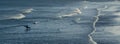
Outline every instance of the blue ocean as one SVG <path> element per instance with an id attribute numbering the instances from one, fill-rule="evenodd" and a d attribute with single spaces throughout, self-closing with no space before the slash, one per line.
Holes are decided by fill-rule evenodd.
<path id="1" fill-rule="evenodd" d="M 120 1 L 118 0 L 0 0 L 0 44 L 120 44 L 120 7 Z"/>

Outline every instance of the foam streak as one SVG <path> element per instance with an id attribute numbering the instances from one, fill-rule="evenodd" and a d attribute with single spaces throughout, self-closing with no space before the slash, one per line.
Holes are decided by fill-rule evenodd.
<path id="1" fill-rule="evenodd" d="M 98 9 L 97 7 L 98 15 L 94 17 L 97 19 L 93 22 L 93 28 L 94 30 L 88 35 L 90 42 L 90 44 L 96 44 L 98 43 L 94 41 L 92 37 L 92 33 L 93 35 L 96 31 L 96 23 L 98 22 L 99 18 L 99 17 L 101 14 L 100 13 L 101 11 L 99 10 L 106 9 L 106 5 L 104 8 L 103 8 Z"/>

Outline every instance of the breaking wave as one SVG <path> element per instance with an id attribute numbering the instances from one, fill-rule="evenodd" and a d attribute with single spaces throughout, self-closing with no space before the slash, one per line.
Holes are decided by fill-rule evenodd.
<path id="1" fill-rule="evenodd" d="M 1 13 L 1 15 L 0 16 L 1 16 L 0 20 L 11 19 L 21 19 L 27 17 L 24 15 L 28 15 L 27 14 L 32 12 L 33 10 L 33 8 L 30 8 L 28 9 L 15 10 L 17 9 L 8 10 L 10 11 L 6 10 L 3 11 L 3 10 L 2 9 L 3 13 Z M 6 11 L 8 12 L 5 12 L 4 11 Z"/>
<path id="2" fill-rule="evenodd" d="M 25 9 L 21 12 L 24 14 L 26 14 L 31 12 L 35 9 L 32 8 L 28 8 L 30 9 Z"/>
<path id="3" fill-rule="evenodd" d="M 27 16 L 23 15 L 24 14 L 18 14 L 10 17 L 8 18 L 12 19 L 21 19 Z"/>
<path id="4" fill-rule="evenodd" d="M 76 8 L 74 12 L 77 13 L 81 14 L 82 13 L 80 9 L 78 8 Z"/>
<path id="5" fill-rule="evenodd" d="M 81 10 L 78 8 L 75 9 L 75 10 L 70 13 L 58 16 L 58 17 L 62 18 L 63 17 L 69 17 L 77 15 L 82 14 Z"/>

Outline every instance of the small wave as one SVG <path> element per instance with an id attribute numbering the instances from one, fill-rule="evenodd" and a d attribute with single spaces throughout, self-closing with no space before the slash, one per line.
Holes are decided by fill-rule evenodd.
<path id="1" fill-rule="evenodd" d="M 26 16 L 22 14 L 19 14 L 9 17 L 11 19 L 21 19 L 25 17 Z"/>
<path id="2" fill-rule="evenodd" d="M 24 14 L 14 14 L 12 15 L 4 15 L 0 17 L 0 20 L 4 20 L 11 19 L 21 19 L 27 16 L 23 15 Z"/>
<path id="3" fill-rule="evenodd" d="M 76 13 L 72 13 L 70 14 L 58 16 L 61 17 L 68 17 L 76 15 Z"/>
<path id="4" fill-rule="evenodd" d="M 35 9 L 32 8 L 28 8 L 30 9 L 25 9 L 21 12 L 24 14 L 26 14 L 31 12 Z"/>
<path id="5" fill-rule="evenodd" d="M 81 14 L 82 13 L 80 9 L 78 8 L 76 8 L 74 12 L 77 13 Z"/>
<path id="6" fill-rule="evenodd" d="M 3 17 L 0 18 L 0 20 L 11 19 L 21 19 L 27 17 L 25 15 L 33 11 L 33 9 L 31 8 L 28 9 L 16 10 L 17 9 L 13 10 L 15 9 L 11 10 L 6 10 L 2 11 L 2 14 L 1 12 L 2 15 L 0 15 L 1 16 Z"/>
<path id="7" fill-rule="evenodd" d="M 30 9 L 24 9 L 21 14 L 20 14 L 15 15 L 9 18 L 13 19 L 21 19 L 27 16 L 24 15 L 31 12 L 35 9 L 31 8 L 28 8 Z"/>
<path id="8" fill-rule="evenodd" d="M 80 9 L 78 8 L 75 9 L 75 10 L 68 14 L 66 14 L 58 16 L 58 17 L 62 18 L 60 17 L 69 17 L 77 15 L 82 13 Z"/>

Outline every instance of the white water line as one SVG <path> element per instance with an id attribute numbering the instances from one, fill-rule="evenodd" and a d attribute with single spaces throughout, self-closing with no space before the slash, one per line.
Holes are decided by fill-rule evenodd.
<path id="1" fill-rule="evenodd" d="M 96 31 L 96 23 L 98 22 L 99 18 L 99 17 L 101 14 L 100 13 L 101 11 L 100 10 L 108 8 L 106 7 L 108 6 L 104 6 L 104 8 L 103 8 L 98 9 L 97 7 L 98 15 L 94 17 L 97 19 L 93 22 L 93 26 L 94 30 L 88 35 L 90 42 L 90 44 L 96 44 L 98 43 L 94 41 L 91 35 L 95 33 Z"/>
<path id="2" fill-rule="evenodd" d="M 94 17 L 97 19 L 93 22 L 93 28 L 94 30 L 89 34 L 88 35 L 89 39 L 89 43 L 92 44 L 96 44 L 98 43 L 94 41 L 92 37 L 92 34 L 94 34 L 96 30 L 96 27 L 95 26 L 98 20 L 99 20 L 99 16 L 98 15 Z"/>

